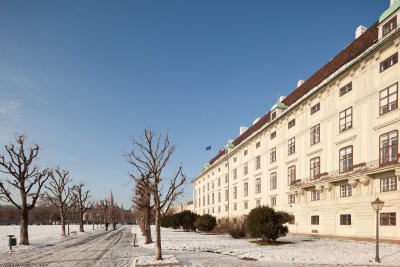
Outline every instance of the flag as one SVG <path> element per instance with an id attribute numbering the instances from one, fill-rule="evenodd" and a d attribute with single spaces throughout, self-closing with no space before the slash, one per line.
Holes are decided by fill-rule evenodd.
<path id="1" fill-rule="evenodd" d="M 211 146 L 207 146 L 206 148 L 206 152 L 208 150 L 211 150 Z"/>

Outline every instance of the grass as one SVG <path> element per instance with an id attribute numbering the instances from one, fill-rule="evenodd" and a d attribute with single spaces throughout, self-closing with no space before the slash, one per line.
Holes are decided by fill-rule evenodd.
<path id="1" fill-rule="evenodd" d="M 283 241 L 274 241 L 276 242 L 261 240 L 254 240 L 249 242 L 256 244 L 260 246 L 278 246 L 282 245 L 293 244 L 293 242 Z"/>

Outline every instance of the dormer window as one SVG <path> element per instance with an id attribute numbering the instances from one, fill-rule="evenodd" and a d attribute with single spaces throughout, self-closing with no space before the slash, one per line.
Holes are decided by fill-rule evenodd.
<path id="1" fill-rule="evenodd" d="M 397 16 L 394 17 L 385 24 L 383 25 L 382 30 L 382 37 L 383 37 L 392 31 L 397 28 Z"/>
<path id="2" fill-rule="evenodd" d="M 275 111 L 273 112 L 272 112 L 271 116 L 271 120 L 275 119 L 276 117 L 276 111 Z"/>

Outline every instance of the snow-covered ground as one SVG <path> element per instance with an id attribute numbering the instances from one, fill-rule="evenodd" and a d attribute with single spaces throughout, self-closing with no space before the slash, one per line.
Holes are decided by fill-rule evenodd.
<path id="1" fill-rule="evenodd" d="M 357 266 L 375 265 L 384 266 L 400 266 L 400 244 L 381 244 L 380 248 L 381 264 L 374 264 L 375 244 L 371 242 L 349 241 L 301 236 L 288 236 L 278 240 L 292 242 L 291 244 L 276 246 L 259 246 L 250 242 L 250 239 L 234 239 L 227 235 L 210 235 L 162 228 L 162 246 L 164 255 L 173 255 L 170 259 L 177 259 L 187 267 L 205 267 L 212 266 L 225 267 L 304 266 L 319 266 L 323 265 L 332 266 L 340 265 L 345 267 L 350 265 Z M 0 226 L 0 264 L 11 263 L 23 263 L 27 262 L 49 264 L 49 266 L 79 266 L 84 263 L 99 266 L 130 266 L 137 261 L 143 263 L 154 263 L 154 244 L 143 245 L 143 238 L 135 225 L 132 229 L 130 226 L 120 227 L 115 231 L 106 231 L 96 228 L 93 232 L 91 224 L 85 226 L 85 233 L 80 233 L 76 236 L 60 237 L 61 230 L 59 225 L 54 226 L 29 226 L 30 246 L 18 246 L 13 248 L 14 252 L 9 252 L 7 235 L 14 234 L 19 239 L 19 226 Z M 133 245 L 133 235 L 129 232 L 136 233 L 138 247 Z M 78 231 L 78 225 L 71 226 L 71 231 Z M 154 228 L 153 229 L 153 239 L 155 239 Z"/>
<path id="2" fill-rule="evenodd" d="M 181 251 L 204 252 L 233 256 L 245 260 L 256 260 L 271 265 L 275 264 L 318 265 L 359 265 L 363 266 L 368 265 L 375 265 L 375 243 L 371 242 L 357 241 L 339 240 L 301 236 L 289 236 L 278 239 L 281 241 L 291 242 L 294 244 L 289 244 L 277 246 L 261 246 L 251 243 L 249 239 L 234 239 L 227 235 L 211 235 L 188 232 L 162 228 L 162 246 L 163 250 Z M 400 244 L 384 244 L 383 242 L 380 246 L 381 265 L 390 266 L 400 266 Z M 154 248 L 154 244 L 143 245 L 142 235 L 138 235 L 140 245 L 145 248 Z M 212 266 L 219 266 L 217 262 Z"/>
<path id="3" fill-rule="evenodd" d="M 36 247 L 43 246 L 47 246 L 55 244 L 61 241 L 67 240 L 77 237 L 73 235 L 64 237 L 61 236 L 61 225 L 29 225 L 28 228 L 30 246 L 19 246 L 13 247 L 13 250 L 31 249 Z M 17 239 L 17 245 L 20 240 L 19 229 L 20 229 L 19 225 L 13 225 L 11 226 L 0 226 L 0 253 L 4 252 L 9 250 L 8 241 L 8 235 L 14 235 Z M 92 231 L 92 225 L 85 225 L 84 228 L 85 232 L 80 234 L 79 229 L 79 225 L 70 225 L 70 232 L 77 231 L 78 236 L 87 234 Z M 97 230 L 95 225 L 95 231 Z M 67 232 L 67 226 L 66 229 Z"/>

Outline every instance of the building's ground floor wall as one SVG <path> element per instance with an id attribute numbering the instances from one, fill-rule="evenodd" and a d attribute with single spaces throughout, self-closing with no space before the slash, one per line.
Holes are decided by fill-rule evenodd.
<path id="1" fill-rule="evenodd" d="M 368 238 L 375 237 L 376 227 L 376 213 L 373 209 L 371 204 L 377 197 L 385 203 L 378 218 L 380 233 L 381 238 L 394 239 L 400 239 L 400 192 L 399 188 L 400 178 L 400 170 L 396 165 L 396 168 L 379 169 L 372 173 L 358 174 L 336 178 L 327 182 L 319 181 L 312 185 L 288 189 L 276 195 L 276 204 L 273 208 L 279 211 L 284 211 L 294 216 L 294 220 L 287 225 L 291 233 L 356 237 L 364 237 Z M 219 209 L 200 208 L 194 211 L 199 214 L 208 213 L 219 218 L 239 218 L 248 213 L 257 206 L 256 201 L 249 201 L 248 209 L 231 210 L 234 203 L 248 202 L 241 199 L 224 206 L 229 207 L 227 210 Z M 390 190 L 382 191 L 382 180 L 386 177 L 392 177 L 392 185 Z M 341 193 L 342 185 L 351 185 L 351 194 L 344 197 Z M 259 199 L 258 205 L 270 205 L 270 196 Z M 319 190 L 319 200 L 313 200 L 310 193 L 314 190 Z M 295 194 L 295 203 L 288 203 L 288 194 Z"/>
<path id="2" fill-rule="evenodd" d="M 365 237 L 375 237 L 376 225 L 376 213 L 373 209 L 371 203 L 376 197 L 371 195 L 369 196 L 359 196 L 352 202 L 341 205 L 336 204 L 331 201 L 320 201 L 319 205 L 311 207 L 305 203 L 304 205 L 298 205 L 283 209 L 287 212 L 293 214 L 295 217 L 294 223 L 288 225 L 291 233 L 301 233 L 340 236 Z M 380 213 L 385 214 L 395 214 L 395 225 L 382 225 L 380 216 L 378 217 L 379 221 L 380 236 L 383 238 L 394 239 L 400 239 L 400 222 L 399 217 L 400 213 L 400 193 L 396 191 L 396 196 L 390 193 L 390 197 L 383 194 L 377 196 L 386 203 Z M 341 221 L 341 215 L 350 215 L 350 225 L 343 225 Z M 312 221 L 312 216 L 318 216 L 318 224 Z M 391 224 L 394 223 L 391 216 Z"/>

